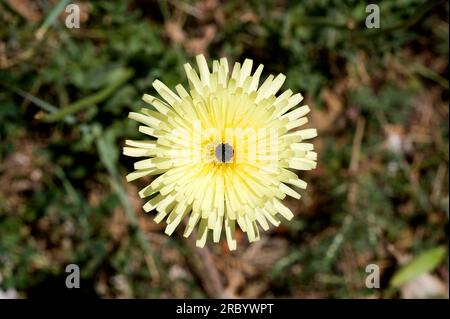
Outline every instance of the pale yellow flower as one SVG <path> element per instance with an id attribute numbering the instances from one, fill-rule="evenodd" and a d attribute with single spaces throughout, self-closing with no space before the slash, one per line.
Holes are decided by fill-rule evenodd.
<path id="1" fill-rule="evenodd" d="M 131 112 L 129 117 L 141 123 L 139 131 L 155 138 L 139 141 L 127 140 L 124 155 L 147 158 L 134 163 L 136 171 L 126 176 L 128 181 L 149 175 L 160 175 L 138 193 L 142 198 L 151 197 L 143 207 L 145 211 L 158 211 L 154 220 L 158 223 L 165 219 L 167 224 L 165 233 L 171 235 L 183 219 L 187 220 L 183 236 L 188 237 L 198 224 L 196 246 L 203 247 L 211 230 L 214 242 L 219 242 L 223 227 L 230 250 L 236 249 L 235 229 L 236 225 L 247 234 L 250 243 L 259 239 L 259 227 L 267 231 L 270 225 L 279 226 L 279 214 L 289 221 L 294 215 L 282 202 L 286 195 L 299 199 L 300 195 L 293 187 L 305 189 L 307 184 L 291 170 L 309 170 L 315 168 L 317 155 L 312 144 L 303 142 L 318 135 L 315 129 L 296 130 L 309 121 L 305 116 L 310 110 L 307 105 L 297 107 L 303 99 L 302 95 L 288 90 L 276 96 L 286 77 L 282 73 L 275 77 L 270 74 L 260 87 L 259 81 L 263 68 L 262 64 L 252 73 L 252 60 L 246 59 L 242 65 L 236 62 L 230 74 L 226 58 L 213 61 L 211 73 L 204 55 L 196 56 L 199 74 L 188 64 L 184 64 L 191 91 L 186 91 L 180 84 L 175 87 L 176 93 L 158 80 L 152 83 L 162 99 L 145 94 L 143 100 L 155 107 L 141 109 L 139 113 Z"/>

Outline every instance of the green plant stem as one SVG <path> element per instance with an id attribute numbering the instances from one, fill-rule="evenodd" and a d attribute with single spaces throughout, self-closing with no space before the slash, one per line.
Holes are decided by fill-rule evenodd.
<path id="1" fill-rule="evenodd" d="M 117 79 L 105 88 L 100 91 L 75 102 L 54 113 L 45 116 L 41 119 L 46 122 L 54 122 L 62 119 L 66 116 L 80 111 L 87 107 L 103 101 L 108 97 L 115 91 L 124 83 L 128 81 L 133 75 L 134 71 L 130 69 L 126 69 L 123 73 L 119 75 Z"/>

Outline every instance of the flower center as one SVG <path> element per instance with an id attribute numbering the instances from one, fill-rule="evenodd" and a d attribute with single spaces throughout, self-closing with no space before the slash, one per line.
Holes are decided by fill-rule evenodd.
<path id="1" fill-rule="evenodd" d="M 226 163 L 231 161 L 233 157 L 233 147 L 230 145 L 226 143 L 220 143 L 222 144 L 218 144 L 215 149 L 215 155 L 217 160 L 223 163 Z"/>

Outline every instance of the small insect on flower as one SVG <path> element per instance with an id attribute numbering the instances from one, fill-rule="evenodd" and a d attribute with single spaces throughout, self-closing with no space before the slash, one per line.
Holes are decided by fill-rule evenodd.
<path id="1" fill-rule="evenodd" d="M 292 186 L 305 190 L 307 184 L 291 170 L 310 170 L 316 167 L 317 154 L 312 144 L 303 141 L 316 137 L 317 133 L 315 129 L 296 130 L 309 121 L 305 116 L 310 110 L 307 105 L 297 107 L 303 99 L 301 94 L 287 90 L 277 95 L 285 79 L 284 74 L 271 75 L 259 86 L 263 65 L 259 65 L 252 75 L 252 60 L 246 59 L 243 64 L 235 63 L 231 73 L 226 58 L 213 61 L 211 73 L 204 55 L 196 56 L 199 74 L 188 64 L 184 65 L 190 88 L 189 92 L 179 83 L 175 88 L 176 93 L 157 79 L 152 85 L 163 99 L 145 94 L 142 99 L 153 106 L 129 114 L 130 118 L 141 123 L 139 131 L 150 136 L 147 140 L 127 140 L 123 151 L 125 155 L 136 157 L 148 157 L 133 164 L 136 171 L 126 176 L 128 182 L 149 175 L 160 175 L 138 193 L 143 198 L 150 197 L 143 207 L 146 212 L 157 210 L 155 221 L 158 223 L 165 219 L 167 224 L 165 233 L 170 236 L 183 219 L 187 218 L 183 236 L 188 237 L 198 224 L 196 246 L 203 247 L 211 230 L 214 243 L 219 241 L 224 227 L 229 250 L 236 250 L 235 225 L 247 234 L 250 243 L 259 239 L 259 226 L 264 230 L 269 230 L 269 223 L 277 227 L 280 223 L 279 214 L 289 221 L 294 215 L 282 202 L 286 195 L 299 199 L 300 195 Z"/>

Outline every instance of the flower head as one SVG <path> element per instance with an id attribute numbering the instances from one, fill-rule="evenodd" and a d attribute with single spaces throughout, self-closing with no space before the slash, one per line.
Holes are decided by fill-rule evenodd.
<path id="1" fill-rule="evenodd" d="M 279 215 L 290 221 L 293 216 L 292 211 L 281 202 L 287 195 L 299 199 L 300 195 L 292 186 L 305 189 L 307 184 L 291 170 L 309 170 L 316 167 L 317 154 L 313 150 L 313 144 L 304 141 L 317 136 L 316 129 L 296 130 L 308 121 L 305 116 L 310 110 L 307 105 L 298 106 L 303 99 L 301 94 L 287 90 L 277 95 L 285 79 L 284 74 L 271 75 L 259 86 L 263 66 L 259 65 L 252 75 L 252 60 L 246 59 L 243 64 L 235 63 L 231 73 L 226 58 L 213 61 L 211 73 L 204 55 L 196 56 L 199 74 L 188 63 L 184 66 L 190 89 L 189 93 L 180 83 L 175 88 L 176 93 L 158 80 L 152 83 L 162 99 L 145 94 L 142 99 L 155 108 L 142 108 L 139 113 L 131 112 L 129 117 L 141 123 L 139 131 L 153 138 L 141 141 L 127 140 L 123 151 L 125 155 L 136 157 L 149 157 L 133 164 L 136 171 L 126 176 L 128 181 L 149 175 L 160 175 L 138 193 L 143 198 L 150 197 L 143 207 L 146 212 L 157 210 L 155 221 L 159 223 L 165 218 L 167 225 L 164 233 L 171 235 L 182 221 L 186 220 L 184 236 L 188 237 L 197 226 L 197 246 L 204 247 L 210 230 L 214 242 L 218 242 L 224 227 L 229 249 L 236 249 L 235 229 L 236 225 L 247 234 L 250 243 L 259 239 L 259 227 L 266 231 L 270 224 L 276 226 L 280 224 Z"/>

